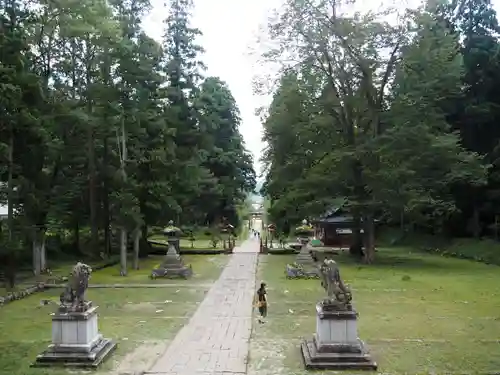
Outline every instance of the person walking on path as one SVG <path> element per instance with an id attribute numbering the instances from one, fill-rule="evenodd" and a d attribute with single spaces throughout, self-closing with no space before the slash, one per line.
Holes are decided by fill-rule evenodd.
<path id="1" fill-rule="evenodd" d="M 258 321 L 260 322 L 258 323 L 264 323 L 264 320 L 267 316 L 267 306 L 268 308 L 267 297 L 266 284 L 262 282 L 259 289 L 257 290 L 256 301 L 256 305 L 258 308 L 260 316 Z"/>

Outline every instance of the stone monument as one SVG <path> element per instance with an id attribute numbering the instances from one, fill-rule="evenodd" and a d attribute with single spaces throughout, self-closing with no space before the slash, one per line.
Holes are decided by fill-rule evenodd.
<path id="1" fill-rule="evenodd" d="M 180 249 L 180 245 L 179 247 L 181 230 L 173 225 L 173 221 L 169 221 L 169 226 L 165 228 L 164 233 L 167 236 L 168 248 L 167 252 L 160 266 L 152 270 L 151 277 L 154 279 L 159 277 L 174 278 L 178 277 L 187 278 L 192 276 L 192 265 L 186 266 L 178 252 Z"/>
<path id="2" fill-rule="evenodd" d="M 56 312 L 52 314 L 52 344 L 41 354 L 37 356 L 33 367 L 63 366 L 68 367 L 94 368 L 100 365 L 116 348 L 117 344 L 101 335 L 98 330 L 98 317 L 97 312 L 98 306 L 93 306 L 92 301 L 85 301 L 85 292 L 88 287 L 88 282 L 92 271 L 91 267 L 83 263 L 78 262 L 73 268 L 67 285 L 60 297 L 60 305 Z"/>
<path id="3" fill-rule="evenodd" d="M 177 253 L 180 253 L 180 236 L 182 232 L 180 228 L 174 226 L 174 221 L 170 220 L 167 227 L 165 227 L 163 232 L 166 238 L 169 245 L 171 244 L 174 246 Z"/>
<path id="4" fill-rule="evenodd" d="M 308 246 L 314 230 L 310 225 L 309 227 L 307 220 L 304 219 L 301 226 L 297 227 L 295 230 L 296 235 L 298 236 L 297 240 L 302 246 L 300 251 L 296 258 L 296 263 L 310 268 L 315 267 L 315 263 L 311 255 L 310 250 Z"/>
<path id="5" fill-rule="evenodd" d="M 348 286 L 343 283 L 336 262 L 330 259 L 325 259 L 320 268 L 321 283 L 327 294 L 326 298 L 316 304 L 317 319 L 316 333 L 311 340 L 303 340 L 301 350 L 306 369 L 333 370 L 377 370 L 377 364 L 373 361 L 364 344 L 357 336 L 357 321 L 358 315 L 352 305 L 352 294 Z"/>
<path id="6" fill-rule="evenodd" d="M 316 264 L 312 256 L 308 245 L 312 236 L 314 230 L 308 223 L 304 218 L 301 225 L 295 229 L 295 233 L 298 237 L 297 240 L 301 243 L 301 248 L 299 254 L 297 254 L 295 264 L 287 264 L 286 269 L 286 274 L 287 278 L 318 278 L 318 273 Z"/>

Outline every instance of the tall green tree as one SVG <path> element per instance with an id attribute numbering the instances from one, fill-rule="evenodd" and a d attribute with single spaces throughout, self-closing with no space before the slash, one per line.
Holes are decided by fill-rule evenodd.
<path id="1" fill-rule="evenodd" d="M 496 186 L 499 180 L 498 165 L 498 146 L 500 135 L 496 120 L 499 114 L 500 94 L 498 85 L 500 81 L 499 70 L 499 47 L 498 38 L 499 26 L 495 11 L 489 0 L 456 0 L 445 2 L 436 10 L 436 14 L 447 22 L 460 36 L 460 46 L 464 64 L 464 74 L 462 78 L 463 90 L 461 97 L 450 98 L 444 108 L 450 122 L 460 133 L 462 142 L 465 147 L 484 156 L 484 162 L 493 165 L 489 172 L 488 184 L 480 187 L 461 184 L 456 187 L 455 195 L 461 211 L 456 217 L 455 224 L 451 228 L 456 234 L 471 234 L 476 237 L 489 233 L 488 226 L 492 224 L 500 211 L 500 196 Z"/>
<path id="2" fill-rule="evenodd" d="M 371 263 L 374 259 L 374 217 L 388 208 L 415 212 L 446 216 L 455 208 L 442 186 L 459 181 L 481 183 L 484 173 L 477 156 L 462 149 L 455 134 L 451 133 L 441 111 L 442 98 L 456 94 L 460 86 L 461 64 L 456 37 L 427 10 L 407 14 L 406 23 L 394 26 L 381 21 L 381 15 L 373 14 L 348 16 L 342 14 L 328 1 L 311 1 L 305 2 L 289 0 L 279 22 L 271 25 L 270 34 L 281 47 L 267 55 L 274 58 L 284 50 L 299 60 L 299 64 L 283 66 L 285 71 L 295 70 L 301 84 L 292 85 L 292 96 L 297 99 L 297 89 L 315 97 L 315 103 L 296 108 L 307 108 L 307 112 L 295 117 L 312 120 L 298 127 L 309 128 L 310 137 L 302 140 L 302 131 L 295 132 L 301 154 L 313 155 L 309 167 L 300 175 L 280 175 L 291 180 L 295 188 L 287 188 L 288 194 L 278 194 L 274 201 L 288 201 L 287 207 L 295 206 L 301 217 L 321 213 L 319 204 L 307 209 L 304 201 L 312 199 L 323 203 L 322 211 L 326 211 L 329 202 L 344 196 L 355 223 L 353 252 L 358 254 L 361 247 L 361 228 L 364 232 L 364 262 Z M 317 136 L 322 130 L 310 129 L 324 123 L 329 123 L 333 147 L 315 155 Z M 283 116 L 283 109 L 273 103 L 266 121 L 266 130 L 273 116 Z M 439 158 L 426 157 L 418 147 L 427 147 L 431 139 L 431 154 L 440 154 Z M 399 201 L 394 200 L 394 187 L 397 181 L 405 181 L 402 191 L 398 191 Z M 275 169 L 284 170 L 272 153 L 267 158 Z M 401 158 L 404 150 L 420 158 L 407 163 L 408 159 Z M 424 90 L 433 90 L 432 100 L 422 100 Z M 448 172 L 438 180 L 433 171 L 437 168 L 439 162 L 439 170 Z M 426 109 L 428 116 L 423 116 L 410 108 Z M 407 142 L 411 134 L 421 137 L 418 142 Z M 437 74 L 442 74 L 443 85 L 436 85 Z M 293 106 L 293 100 L 285 95 L 284 100 Z M 421 134 L 429 134 L 424 144 Z M 272 186 L 274 181 L 268 179 L 267 186 Z M 399 162 L 406 168 L 396 168 Z"/>
<path id="3" fill-rule="evenodd" d="M 1 202 L 9 207 L 8 218 L 1 233 L 1 265 L 9 275 L 14 273 L 16 265 L 30 260 L 37 275 L 47 267 L 47 245 L 52 255 L 61 250 L 73 256 L 105 257 L 118 252 L 121 256 L 121 273 L 126 276 L 128 252 L 134 251 L 134 268 L 138 267 L 140 249 L 147 250 L 148 227 L 163 224 L 173 218 L 188 224 L 200 223 L 214 215 L 225 215 L 239 203 L 245 191 L 252 188 L 254 176 L 249 155 L 238 130 L 239 120 L 237 108 L 227 87 L 217 77 L 207 81 L 204 94 L 200 96 L 202 80 L 201 48 L 194 43 L 199 31 L 189 26 L 191 2 L 171 1 L 163 46 L 146 35 L 141 24 L 142 17 L 151 7 L 147 0 L 62 2 L 46 2 L 13 0 L 4 2 L 0 11 L 0 65 L 1 85 L 0 114 Z M 214 206 L 207 206 L 200 197 L 209 192 L 217 192 Z M 198 106 L 200 97 L 210 97 L 207 106 Z M 225 141 L 219 141 L 218 136 L 230 137 Z M 53 246 L 62 242 L 60 249 Z"/>
<path id="4" fill-rule="evenodd" d="M 200 129 L 203 133 L 203 148 L 206 152 L 206 158 L 203 165 L 210 173 L 213 178 L 213 185 L 204 190 L 197 200 L 197 207 L 202 207 L 206 213 L 205 223 L 220 223 L 223 217 L 236 225 L 238 219 L 237 208 L 245 199 L 249 191 L 253 191 L 255 187 L 255 175 L 252 157 L 245 148 L 243 138 L 239 131 L 240 115 L 236 102 L 226 84 L 216 77 L 209 77 L 201 84 L 196 103 L 196 108 L 199 115 L 199 123 Z"/>

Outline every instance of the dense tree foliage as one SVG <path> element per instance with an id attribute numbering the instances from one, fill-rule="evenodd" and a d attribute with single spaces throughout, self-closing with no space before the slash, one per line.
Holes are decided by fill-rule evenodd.
<path id="1" fill-rule="evenodd" d="M 141 236 L 147 236 L 148 227 L 166 224 L 171 218 L 181 225 L 212 225 L 225 216 L 237 221 L 236 211 L 256 184 L 251 157 L 246 149 L 238 129 L 240 120 L 236 103 L 225 83 L 215 77 L 205 77 L 201 58 L 202 48 L 195 43 L 200 31 L 190 26 L 191 0 L 169 0 L 163 42 L 159 43 L 147 36 L 141 26 L 141 19 L 150 9 L 149 0 L 41 1 L 9 0 L 3 2 L 0 11 L 0 146 L 2 190 L 2 202 L 9 207 L 8 217 L 3 226 L 0 250 L 0 264 L 10 271 L 22 259 L 32 256 L 34 271 L 38 273 L 46 267 L 45 241 L 47 233 L 57 233 L 64 237 L 71 236 L 74 243 L 68 251 L 86 254 L 109 254 L 120 243 L 122 258 L 122 273 L 126 274 L 126 250 L 132 242 L 137 255 Z"/>
<path id="2" fill-rule="evenodd" d="M 281 57 L 282 73 L 271 104 L 264 116 L 264 136 L 267 146 L 263 159 L 266 169 L 266 180 L 263 190 L 270 200 L 269 214 L 283 231 L 303 218 L 319 216 L 341 199 L 355 220 L 356 251 L 365 242 L 364 261 L 374 261 L 374 219 L 410 230 L 477 236 L 493 233 L 499 211 L 499 133 L 496 122 L 500 106 L 499 31 L 495 13 L 488 0 L 455 0 L 427 3 L 418 9 L 407 11 L 398 23 L 385 21 L 389 12 L 360 14 L 347 11 L 348 7 L 336 0 L 287 0 L 285 8 L 269 26 L 269 34 L 275 45 L 264 56 L 275 61 Z"/>

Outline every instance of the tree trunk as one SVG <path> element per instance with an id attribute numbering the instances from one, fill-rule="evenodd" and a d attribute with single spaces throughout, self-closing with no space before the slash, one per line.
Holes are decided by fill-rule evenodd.
<path id="1" fill-rule="evenodd" d="M 13 176 L 14 166 L 14 136 L 12 124 L 9 124 L 9 137 L 8 160 L 8 169 L 7 192 L 7 212 L 8 240 L 9 249 L 6 255 L 7 264 L 4 264 L 4 268 L 7 287 L 10 291 L 15 287 L 16 270 L 17 264 L 16 265 L 17 255 L 13 246 L 14 240 L 14 180 Z"/>
<path id="2" fill-rule="evenodd" d="M 87 144 L 88 162 L 89 184 L 89 194 L 91 237 L 91 247 L 98 255 L 98 232 L 99 228 L 98 221 L 98 205 L 96 187 L 97 181 L 96 160 L 94 140 L 95 136 L 94 131 L 94 125 L 91 120 L 87 125 Z M 93 47 L 90 41 L 90 37 L 86 41 L 87 56 L 86 57 L 86 85 L 87 89 L 86 106 L 88 116 L 91 117 L 93 110 L 92 99 L 89 94 L 90 90 L 89 89 L 92 83 L 92 74 L 93 62 L 92 51 Z"/>
<path id="3" fill-rule="evenodd" d="M 474 238 L 479 239 L 481 234 L 480 214 L 477 205 L 475 205 L 472 219 L 472 226 L 473 234 Z"/>
<path id="4" fill-rule="evenodd" d="M 41 272 L 45 272 L 47 268 L 46 257 L 46 235 L 44 231 L 43 233 L 41 233 L 40 252 L 40 264 Z"/>
<path id="5" fill-rule="evenodd" d="M 375 259 L 375 227 L 373 215 L 370 214 L 366 216 L 364 221 L 365 247 L 363 262 L 367 264 L 373 263 Z"/>
<path id="6" fill-rule="evenodd" d="M 14 254 L 10 254 L 8 255 L 7 256 L 7 262 L 5 270 L 6 286 L 8 291 L 10 291 L 14 289 L 16 282 L 16 268 L 17 270 L 16 258 Z"/>
<path id="7" fill-rule="evenodd" d="M 40 260 L 41 256 L 40 251 L 41 247 L 37 232 L 35 235 L 32 241 L 32 251 L 33 271 L 34 275 L 40 275 L 41 271 L 41 269 L 40 264 L 41 266 Z"/>
<path id="8" fill-rule="evenodd" d="M 108 257 L 111 252 L 111 238 L 110 227 L 111 225 L 110 220 L 111 214 L 110 216 L 109 193 L 109 184 L 108 177 L 105 173 L 103 180 L 103 205 L 104 227 L 104 252 Z M 105 168 L 107 168 L 109 161 L 109 157 L 108 140 L 105 135 L 103 143 L 103 163 Z"/>
<path id="9" fill-rule="evenodd" d="M 79 225 L 79 221 L 77 220 L 75 220 L 73 230 L 73 245 L 78 253 L 80 253 L 80 240 Z"/>
<path id="10" fill-rule="evenodd" d="M 136 271 L 137 270 L 139 269 L 139 254 L 140 246 L 141 232 L 140 228 L 136 228 L 134 232 L 133 252 L 134 254 L 133 263 L 133 267 Z"/>
<path id="11" fill-rule="evenodd" d="M 120 274 L 122 276 L 126 276 L 127 274 L 127 232 L 124 228 L 120 228 L 120 265 L 121 269 Z"/>
<path id="12" fill-rule="evenodd" d="M 498 215 L 495 215 L 495 224 L 494 222 L 495 227 L 494 234 L 495 236 L 495 240 L 498 241 L 498 226 L 499 224 Z"/>
<path id="13" fill-rule="evenodd" d="M 353 239 L 352 244 L 350 248 L 350 254 L 356 257 L 360 258 L 363 254 L 363 237 L 361 231 L 361 215 L 358 209 L 356 208 L 352 210 L 353 220 L 353 224 L 352 233 Z"/>
<path id="14" fill-rule="evenodd" d="M 12 125 L 9 125 L 9 139 L 8 162 L 8 193 L 7 201 L 8 207 L 8 234 L 9 242 L 13 240 L 14 228 L 14 182 L 13 178 L 14 160 L 13 156 L 14 154 L 14 135 Z"/>
<path id="15" fill-rule="evenodd" d="M 366 194 L 363 182 L 362 167 L 360 160 L 352 160 L 352 174 L 354 186 L 354 191 L 355 207 L 352 209 L 353 215 L 354 226 L 353 231 L 353 236 L 354 246 L 351 252 L 351 254 L 360 258 L 364 256 L 363 249 L 363 237 L 361 233 L 363 210 L 364 209 L 363 203 L 366 202 Z"/>
<path id="16" fill-rule="evenodd" d="M 148 236 L 148 228 L 147 224 L 143 224 L 142 228 L 141 229 L 141 237 L 145 240 L 147 240 Z"/>
<path id="17" fill-rule="evenodd" d="M 124 184 L 126 184 L 127 180 L 126 166 L 127 154 L 127 150 L 126 139 L 127 135 L 125 130 L 125 126 L 124 113 L 122 113 L 121 130 L 121 142 L 119 145 L 119 150 L 121 147 L 121 161 L 121 170 Z M 120 231 L 121 235 L 120 246 L 121 272 L 122 277 L 127 275 L 127 229 L 123 223 Z"/>

